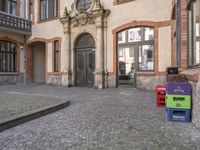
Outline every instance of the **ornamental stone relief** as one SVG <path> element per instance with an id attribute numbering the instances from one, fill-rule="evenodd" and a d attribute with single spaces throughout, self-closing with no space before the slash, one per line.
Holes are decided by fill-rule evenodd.
<path id="1" fill-rule="evenodd" d="M 86 6 L 83 6 L 84 4 L 77 4 L 79 1 L 80 0 L 75 0 L 75 4 L 74 2 L 71 7 L 71 11 L 68 11 L 67 7 L 65 7 L 64 13 L 60 20 L 63 25 L 64 29 L 64 33 L 65 32 L 69 30 L 69 28 L 78 27 L 84 26 L 92 24 L 96 24 L 97 26 L 102 25 L 103 25 L 107 17 L 110 13 L 110 10 L 106 9 L 104 9 L 100 2 L 100 0 L 95 0 L 83 1 L 85 2 L 89 2 L 84 5 L 86 5 Z M 88 7 L 87 5 L 89 5 Z M 82 8 L 79 8 L 80 7 Z"/>

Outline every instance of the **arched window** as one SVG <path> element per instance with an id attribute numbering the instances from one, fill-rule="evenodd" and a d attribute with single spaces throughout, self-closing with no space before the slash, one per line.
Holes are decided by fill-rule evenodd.
<path id="1" fill-rule="evenodd" d="M 85 12 L 86 11 L 90 8 L 92 4 L 92 0 L 77 0 L 76 5 L 76 7 L 77 11 L 81 12 Z"/>
<path id="2" fill-rule="evenodd" d="M 126 64 L 125 68 L 122 68 L 126 70 L 125 72 L 128 73 L 132 71 L 133 66 L 137 68 L 137 70 L 143 71 L 147 71 L 154 70 L 154 54 L 153 56 L 154 50 L 154 29 L 149 27 L 134 27 L 136 28 L 132 28 L 124 30 L 118 33 L 118 57 L 119 62 L 124 63 Z"/>
<path id="3" fill-rule="evenodd" d="M 95 48 L 95 43 L 94 39 L 92 35 L 88 33 L 85 33 L 83 34 L 77 39 L 75 47 L 75 50 L 84 49 L 91 48 Z"/>
<path id="4" fill-rule="evenodd" d="M 16 72 L 16 48 L 17 48 L 16 44 L 8 41 L 0 40 L 0 72 Z"/>

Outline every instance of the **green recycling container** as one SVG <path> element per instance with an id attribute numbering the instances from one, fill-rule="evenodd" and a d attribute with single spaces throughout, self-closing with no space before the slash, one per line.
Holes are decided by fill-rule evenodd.
<path id="1" fill-rule="evenodd" d="M 191 96 L 187 95 L 171 95 L 167 94 L 166 97 L 166 107 L 168 108 L 183 109 L 191 109 Z"/>

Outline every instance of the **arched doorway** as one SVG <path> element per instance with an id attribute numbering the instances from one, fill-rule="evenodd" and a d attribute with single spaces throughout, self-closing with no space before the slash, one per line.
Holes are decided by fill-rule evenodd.
<path id="1" fill-rule="evenodd" d="M 118 73 L 118 86 L 123 85 L 131 85 L 136 88 L 137 81 L 136 80 L 137 76 L 136 76 L 138 71 L 141 72 L 147 72 L 154 71 L 154 30 L 152 27 L 138 26 L 139 27 L 134 27 L 123 30 L 117 33 L 117 56 L 118 64 L 117 62 L 118 69 L 117 67 Z"/>
<path id="2" fill-rule="evenodd" d="M 46 65 L 45 56 L 45 49 L 46 45 L 45 42 L 37 41 L 35 42 L 31 42 L 33 43 L 28 44 L 27 51 L 27 59 L 26 68 L 26 72 L 27 78 L 26 76 L 27 82 L 38 83 L 45 83 L 46 72 L 46 68 L 45 63 Z"/>
<path id="3" fill-rule="evenodd" d="M 94 85 L 94 74 L 93 74 L 95 70 L 95 50 L 94 52 L 95 46 L 95 41 L 92 35 L 88 33 L 84 33 L 80 35 L 76 41 L 75 46 L 75 69 L 76 73 L 75 78 L 76 86 L 81 87 L 93 87 Z"/>

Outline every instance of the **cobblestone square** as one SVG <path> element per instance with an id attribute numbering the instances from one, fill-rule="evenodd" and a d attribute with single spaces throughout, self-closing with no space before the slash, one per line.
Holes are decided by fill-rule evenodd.
<path id="1" fill-rule="evenodd" d="M 62 98 L 68 99 L 71 101 L 71 105 L 64 109 L 32 121 L 20 125 L 0 133 L 0 149 L 3 150 L 147 150 L 200 150 L 200 131 L 191 124 L 189 123 L 179 123 L 167 122 L 165 119 L 165 109 L 156 108 L 155 101 L 155 93 L 152 91 L 141 91 L 131 88 L 124 88 L 100 90 L 83 88 L 74 88 L 54 87 L 42 85 L 32 85 L 22 86 L 18 85 L 16 86 L 4 86 L 0 87 L 1 92 L 7 91 L 12 92 L 24 93 L 32 95 L 41 95 L 56 96 Z"/>
<path id="2" fill-rule="evenodd" d="M 42 96 L 32 95 L 28 95 L 20 93 L 14 93 L 4 92 L 0 92 L 0 120 L 3 119 L 16 115 L 34 110 L 40 108 L 58 103 L 59 102 L 63 100 L 55 97 Z"/>

